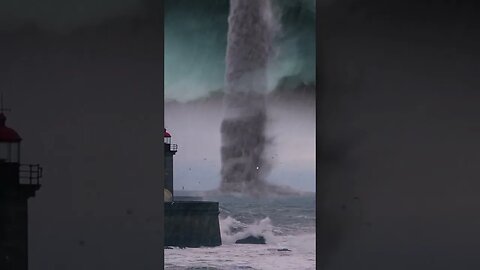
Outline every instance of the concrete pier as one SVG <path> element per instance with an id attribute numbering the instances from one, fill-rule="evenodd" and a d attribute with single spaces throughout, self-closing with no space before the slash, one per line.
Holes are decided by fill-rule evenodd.
<path id="1" fill-rule="evenodd" d="M 219 214 L 219 206 L 218 202 L 200 201 L 174 201 L 174 202 L 164 202 L 164 210 L 165 246 L 190 247 L 202 247 L 200 246 L 211 247 L 221 245 L 221 240 L 218 216 Z"/>

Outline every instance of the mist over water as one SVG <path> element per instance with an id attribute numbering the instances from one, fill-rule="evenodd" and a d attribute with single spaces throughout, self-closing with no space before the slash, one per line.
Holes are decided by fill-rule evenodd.
<path id="1" fill-rule="evenodd" d="M 265 193 L 270 186 L 265 180 L 266 175 L 270 172 L 271 165 L 264 156 L 270 141 L 266 134 L 268 116 L 267 115 L 265 95 L 267 88 L 267 68 L 271 52 L 273 38 L 275 30 L 275 25 L 270 1 L 266 0 L 254 1 L 230 0 L 230 9 L 226 63 L 226 82 L 224 102 L 225 108 L 225 117 L 221 125 L 222 140 L 221 155 L 222 166 L 221 171 L 221 180 L 220 190 L 224 192 L 237 192 L 257 195 Z"/>

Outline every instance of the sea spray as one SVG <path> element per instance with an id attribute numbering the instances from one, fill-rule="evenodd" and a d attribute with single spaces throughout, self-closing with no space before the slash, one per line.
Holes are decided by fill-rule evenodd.
<path id="1" fill-rule="evenodd" d="M 234 244 L 238 240 L 250 236 L 258 237 L 261 236 L 265 238 L 267 244 L 276 244 L 275 233 L 275 229 L 271 222 L 270 218 L 266 217 L 260 220 L 255 221 L 251 224 L 246 224 L 241 222 L 230 216 L 225 217 L 227 218 L 220 218 L 219 221 L 221 233 L 222 241 L 223 244 Z"/>

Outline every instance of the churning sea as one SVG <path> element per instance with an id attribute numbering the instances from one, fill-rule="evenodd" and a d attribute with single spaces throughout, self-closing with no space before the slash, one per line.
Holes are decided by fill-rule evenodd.
<path id="1" fill-rule="evenodd" d="M 220 206 L 219 222 L 222 240 L 222 246 L 209 248 L 173 248 L 164 250 L 165 269 L 176 270 L 205 270 L 209 269 L 222 270 L 250 269 L 267 270 L 271 269 L 306 270 L 315 269 L 315 193 L 309 193 L 304 195 L 263 198 L 258 199 L 242 196 L 219 196 L 204 198 L 210 201 L 218 201 Z M 244 238 L 249 235 L 262 236 L 266 239 L 266 244 L 235 244 L 236 240 Z"/>

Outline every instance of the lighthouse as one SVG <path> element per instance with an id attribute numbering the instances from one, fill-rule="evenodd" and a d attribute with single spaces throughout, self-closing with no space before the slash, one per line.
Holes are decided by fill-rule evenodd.
<path id="1" fill-rule="evenodd" d="M 174 196 L 173 181 L 173 157 L 178 150 L 178 146 L 172 143 L 172 135 L 164 128 L 164 148 L 165 170 L 164 179 L 165 183 L 164 194 L 164 230 L 165 234 L 164 243 L 165 246 L 193 247 L 208 246 L 217 246 L 221 245 L 221 239 L 218 216 L 219 214 L 219 206 L 218 202 L 206 201 L 199 198 L 201 200 L 191 200 L 197 197 Z"/>
<path id="2" fill-rule="evenodd" d="M 28 270 L 28 199 L 35 196 L 36 191 L 40 188 L 39 180 L 42 175 L 42 169 L 39 165 L 21 164 L 20 153 L 20 148 L 22 139 L 18 133 L 13 129 L 6 126 L 6 117 L 3 112 L 8 110 L 3 108 L 3 103 L 0 109 L 0 269 Z"/>
<path id="3" fill-rule="evenodd" d="M 172 201 L 174 193 L 173 186 L 173 157 L 176 153 L 178 149 L 177 144 L 172 144 L 171 139 L 171 134 L 164 128 L 164 162 L 165 174 L 165 178 L 164 201 Z"/>

